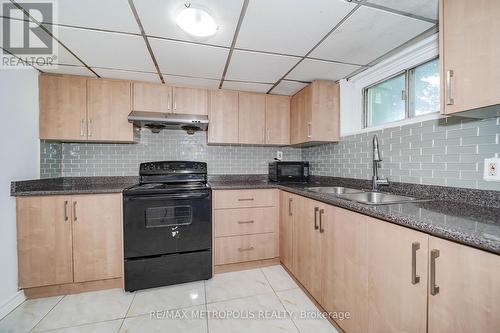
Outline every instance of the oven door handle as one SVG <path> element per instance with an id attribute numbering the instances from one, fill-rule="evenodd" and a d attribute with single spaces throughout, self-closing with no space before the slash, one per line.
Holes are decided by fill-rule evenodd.
<path id="1" fill-rule="evenodd" d="M 207 193 L 185 194 L 178 194 L 158 195 L 154 195 L 134 196 L 130 196 L 126 197 L 127 199 L 132 201 L 135 200 L 141 201 L 142 200 L 159 200 L 180 199 L 201 199 L 205 198 L 209 196 L 209 192 L 205 192 Z"/>

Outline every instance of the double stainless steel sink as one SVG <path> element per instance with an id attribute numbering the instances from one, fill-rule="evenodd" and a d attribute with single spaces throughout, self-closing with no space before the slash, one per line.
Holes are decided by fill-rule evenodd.
<path id="1" fill-rule="evenodd" d="M 372 205 L 395 204 L 409 202 L 416 200 L 416 198 L 404 196 L 381 192 L 365 191 L 357 189 L 341 187 L 309 187 L 305 189 L 317 193 L 326 194 L 330 194 L 343 199 L 354 201 L 365 204 Z"/>

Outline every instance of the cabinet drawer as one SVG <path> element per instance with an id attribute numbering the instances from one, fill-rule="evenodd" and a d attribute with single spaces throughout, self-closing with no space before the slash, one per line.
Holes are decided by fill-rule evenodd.
<path id="1" fill-rule="evenodd" d="M 232 190 L 214 191 L 214 209 L 229 208 L 259 207 L 276 206 L 276 191 L 273 189 L 262 189 L 258 190 Z"/>
<path id="2" fill-rule="evenodd" d="M 256 208 L 226 209 L 214 211 L 215 237 L 228 236 L 274 232 L 276 231 L 277 215 L 276 207 L 258 207 Z"/>
<path id="3" fill-rule="evenodd" d="M 219 265 L 226 264 L 249 261 L 274 258 L 277 256 L 276 241 L 276 233 L 267 233 L 261 234 L 240 236 L 224 237 L 215 239 L 215 265 Z"/>

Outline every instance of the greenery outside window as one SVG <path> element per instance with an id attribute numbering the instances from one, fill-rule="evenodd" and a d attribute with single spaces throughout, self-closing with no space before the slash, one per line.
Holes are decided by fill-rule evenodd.
<path id="1" fill-rule="evenodd" d="M 440 88 L 439 65 L 439 59 L 434 59 L 427 62 L 399 73 L 373 85 L 365 88 L 363 92 L 365 121 L 364 127 L 372 127 L 432 113 L 440 112 Z"/>

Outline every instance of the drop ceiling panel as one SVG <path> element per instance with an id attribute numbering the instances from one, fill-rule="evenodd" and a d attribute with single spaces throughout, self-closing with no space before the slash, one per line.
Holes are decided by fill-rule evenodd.
<path id="1" fill-rule="evenodd" d="M 438 19 L 438 0 L 407 0 L 403 1 L 399 0 L 368 0 L 368 2 L 378 5 L 390 8 L 420 16 L 431 19 Z"/>
<path id="2" fill-rule="evenodd" d="M 305 83 L 293 81 L 283 80 L 270 92 L 273 94 L 282 95 L 286 95 L 290 96 L 295 94 L 302 89 L 308 85 Z"/>
<path id="3" fill-rule="evenodd" d="M 244 81 L 249 81 L 267 83 L 273 83 L 277 81 L 301 59 L 297 57 L 284 56 L 271 54 L 235 50 L 232 55 L 228 70 L 225 78 L 229 80 Z"/>
<path id="4" fill-rule="evenodd" d="M 206 10 L 214 19 L 219 28 L 217 33 L 211 37 L 203 39 L 197 39 L 189 35 L 177 26 L 176 21 L 177 15 L 185 6 L 186 1 L 176 0 L 135 0 L 134 3 L 137 9 L 138 13 L 147 35 L 181 40 L 202 42 L 204 43 L 229 47 L 231 45 L 243 3 L 243 0 L 197 0 L 195 5 Z"/>
<path id="5" fill-rule="evenodd" d="M 125 80 L 130 80 L 150 82 L 161 83 L 161 81 L 158 74 L 156 73 L 139 72 L 131 71 L 117 70 L 111 69 L 93 68 L 94 71 L 100 76 L 104 78 L 120 79 Z"/>
<path id="6" fill-rule="evenodd" d="M 187 77 L 171 75 L 164 75 L 164 79 L 166 83 L 170 85 L 192 87 L 200 87 L 212 89 L 217 89 L 221 80 L 199 78 Z"/>
<path id="7" fill-rule="evenodd" d="M 423 21 L 377 9 L 362 6 L 351 16 L 319 46 L 311 53 L 311 57 L 365 65 L 420 34 L 432 27 L 433 24 Z"/>
<path id="8" fill-rule="evenodd" d="M 266 93 L 272 86 L 272 84 L 266 84 L 256 83 L 246 82 L 224 81 L 222 89 L 226 89 L 235 90 L 246 91 L 262 93 Z"/>
<path id="9" fill-rule="evenodd" d="M 236 47 L 246 49 L 280 53 L 303 56 L 331 30 L 346 15 L 354 8 L 355 4 L 340 0 L 272 0 L 252 0 L 249 4 L 237 40 Z"/>
<path id="10" fill-rule="evenodd" d="M 60 65 L 56 67 L 58 68 L 53 68 L 49 69 L 41 67 L 39 67 L 39 69 L 46 73 L 61 74 L 73 75 L 90 76 L 95 77 L 95 76 L 88 68 L 80 66 L 68 66 Z"/>
<path id="11" fill-rule="evenodd" d="M 141 33 L 127 0 L 83 0 L 85 1 L 72 0 L 54 1 L 57 6 L 57 20 L 53 23 L 82 27 L 134 33 Z"/>
<path id="12" fill-rule="evenodd" d="M 303 81 L 324 80 L 330 80 L 335 81 L 343 78 L 361 67 L 362 66 L 349 65 L 326 61 L 309 59 L 304 60 L 285 78 L 290 79 Z"/>
<path id="13" fill-rule="evenodd" d="M 156 58 L 158 62 L 162 73 L 166 73 L 176 75 L 216 79 L 220 79 L 222 75 L 229 50 L 225 48 L 202 45 L 154 38 L 148 38 Z"/>
<path id="14" fill-rule="evenodd" d="M 124 34 L 96 31 L 84 29 L 63 27 L 59 27 L 57 33 L 61 41 L 84 62 L 91 67 L 98 67 L 139 71 L 152 72 L 156 71 L 143 38 L 139 36 Z"/>

